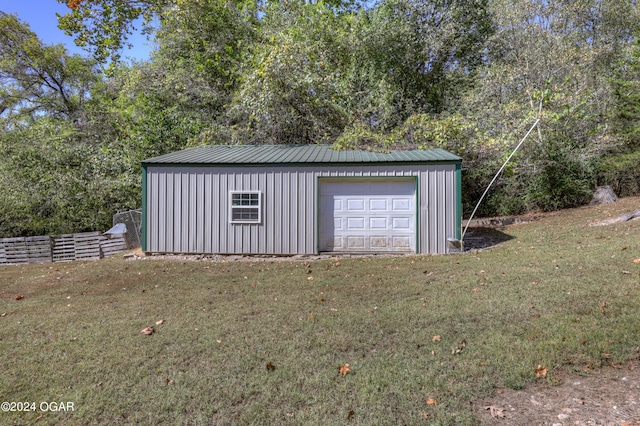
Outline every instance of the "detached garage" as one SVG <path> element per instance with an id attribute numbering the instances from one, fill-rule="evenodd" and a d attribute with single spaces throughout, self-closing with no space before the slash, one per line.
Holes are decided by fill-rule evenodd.
<path id="1" fill-rule="evenodd" d="M 316 254 L 324 252 L 361 253 L 448 253 L 448 239 L 459 239 L 461 230 L 461 158 L 441 149 L 377 153 L 366 151 L 336 151 L 322 145 L 261 145 L 257 146 L 207 146 L 184 150 L 143 161 L 143 252 L 152 253 L 233 254 L 266 254 L 279 255 Z"/>

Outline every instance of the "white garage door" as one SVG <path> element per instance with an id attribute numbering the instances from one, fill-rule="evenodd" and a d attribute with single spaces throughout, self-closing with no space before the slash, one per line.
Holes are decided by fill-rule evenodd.
<path id="1" fill-rule="evenodd" d="M 415 178 L 401 179 L 374 179 L 370 180 L 354 179 L 321 179 L 319 185 L 319 227 L 320 251 L 375 252 L 408 252 L 415 251 L 416 243 L 416 205 Z"/>

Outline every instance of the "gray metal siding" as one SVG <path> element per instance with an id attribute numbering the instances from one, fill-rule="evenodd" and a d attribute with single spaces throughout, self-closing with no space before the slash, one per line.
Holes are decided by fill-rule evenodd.
<path id="1" fill-rule="evenodd" d="M 154 253 L 286 254 L 313 254 L 317 252 L 316 231 L 316 187 L 321 177 L 369 177 L 418 176 L 418 243 L 420 253 L 447 253 L 447 238 L 456 238 L 456 164 L 332 166 L 229 167 L 173 166 L 148 164 L 147 169 L 147 202 L 146 221 L 147 251 Z M 262 191 L 262 215 L 260 224 L 229 224 L 229 194 L 231 190 L 248 191 Z"/>

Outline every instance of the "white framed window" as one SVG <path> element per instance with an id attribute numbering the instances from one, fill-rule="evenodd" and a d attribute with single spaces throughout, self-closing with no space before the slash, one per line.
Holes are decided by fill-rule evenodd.
<path id="1" fill-rule="evenodd" d="M 261 223 L 261 207 L 262 201 L 261 192 L 257 191 L 230 191 L 230 213 L 229 215 L 231 223 Z"/>

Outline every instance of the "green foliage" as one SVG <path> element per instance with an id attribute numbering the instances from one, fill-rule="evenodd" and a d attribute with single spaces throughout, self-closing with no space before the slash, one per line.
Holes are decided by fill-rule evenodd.
<path id="1" fill-rule="evenodd" d="M 620 197 L 635 195 L 640 193 L 640 152 L 636 152 L 612 154 L 605 157 L 600 160 L 597 165 L 597 173 L 598 185 L 607 185 L 611 186 L 614 192 Z"/>
<path id="2" fill-rule="evenodd" d="M 253 47 L 249 65 L 245 70 L 241 85 L 235 95 L 230 110 L 231 127 L 238 131 L 235 142 L 250 143 L 304 143 L 331 142 L 338 136 L 348 121 L 349 111 L 345 109 L 346 95 L 341 74 L 349 60 L 349 53 L 345 38 L 348 31 L 349 23 L 346 15 L 335 14 L 332 7 L 321 2 L 315 3 L 294 2 L 285 4 L 269 3 L 260 24 L 263 42 Z"/>
<path id="3" fill-rule="evenodd" d="M 108 151 L 108 142 L 88 144 L 82 140 L 82 136 L 71 124 L 42 117 L 28 127 L 6 133 L 0 137 L 0 173 L 6 185 L 0 196 L 0 236 L 7 237 L 22 235 L 43 235 L 108 229 L 115 211 L 138 207 L 139 203 L 139 175 L 137 163 L 133 168 L 127 168 L 128 163 L 123 161 L 116 151 Z"/>
<path id="4" fill-rule="evenodd" d="M 75 36 L 75 43 L 90 50 L 96 60 L 103 62 L 108 58 L 117 62 L 120 57 L 119 53 L 124 46 L 128 46 L 127 37 L 132 34 L 137 20 L 142 20 L 143 31 L 152 32 L 152 21 L 160 12 L 174 4 L 175 0 L 58 0 L 59 3 L 64 3 L 72 7 L 68 14 L 58 15 L 60 28 L 68 35 Z"/>
<path id="5" fill-rule="evenodd" d="M 533 155 L 537 160 L 537 166 L 542 170 L 532 176 L 528 193 L 523 194 L 526 204 L 527 210 L 556 210 L 588 203 L 593 194 L 594 184 L 594 173 L 593 168 L 589 162 L 582 161 L 576 157 L 569 144 L 560 139 L 547 142 L 535 148 L 538 152 Z"/>
<path id="6" fill-rule="evenodd" d="M 19 119 L 26 119 L 41 114 L 77 119 L 77 115 L 88 98 L 92 87 L 98 78 L 94 62 L 75 55 L 69 55 L 62 45 L 49 46 L 43 45 L 36 35 L 27 25 L 20 22 L 17 17 L 0 11 L 0 114 L 19 116 Z"/>
<path id="7" fill-rule="evenodd" d="M 637 150 L 640 144 L 640 39 L 636 34 L 633 42 L 629 47 L 624 57 L 620 59 L 616 75 L 611 79 L 615 98 L 615 108 L 612 117 L 612 123 L 617 133 L 623 141 L 623 147 L 619 148 L 623 151 Z"/>

